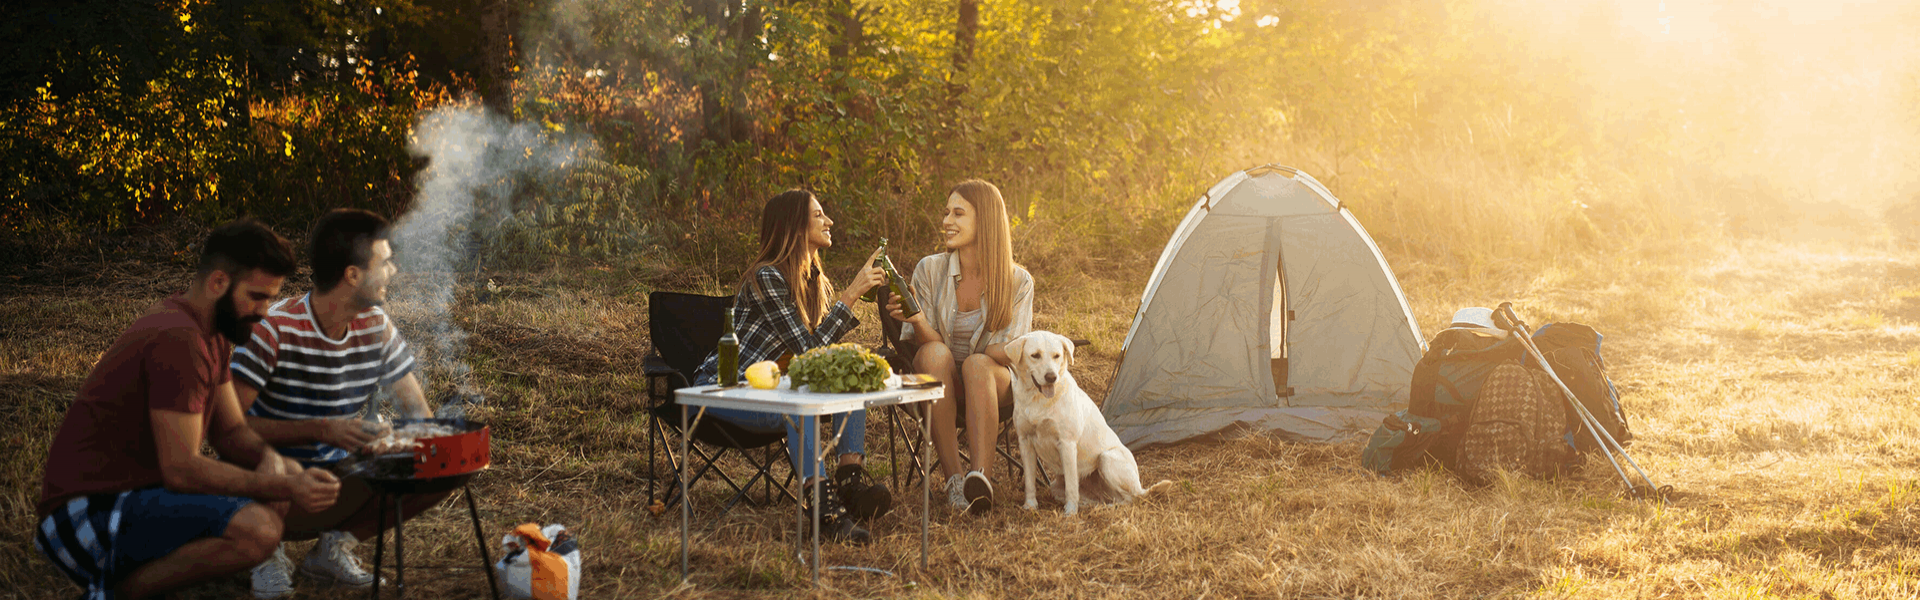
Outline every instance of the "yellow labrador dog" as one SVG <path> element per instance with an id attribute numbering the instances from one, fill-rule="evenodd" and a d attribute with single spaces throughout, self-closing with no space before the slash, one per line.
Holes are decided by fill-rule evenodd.
<path id="1" fill-rule="evenodd" d="M 1134 457 L 1109 427 L 1092 399 L 1079 387 L 1067 368 L 1073 363 L 1074 343 L 1064 336 L 1044 331 L 1035 331 L 1009 342 L 1004 349 L 1013 362 L 1014 426 L 1018 434 L 1024 477 L 1026 510 L 1038 509 L 1035 493 L 1036 460 L 1051 473 L 1050 492 L 1056 498 L 1064 499 L 1066 515 L 1076 514 L 1082 497 L 1092 502 L 1123 503 L 1172 482 L 1164 481 L 1143 489 Z"/>

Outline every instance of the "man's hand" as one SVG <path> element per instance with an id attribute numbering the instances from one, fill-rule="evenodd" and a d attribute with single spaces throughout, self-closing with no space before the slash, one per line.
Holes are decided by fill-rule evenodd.
<path id="1" fill-rule="evenodd" d="M 309 514 L 318 513 L 331 507 L 336 501 L 340 486 L 339 480 L 327 471 L 316 468 L 310 468 L 293 476 L 293 504 L 302 511 Z"/>
<path id="2" fill-rule="evenodd" d="M 369 443 L 386 433 L 385 426 L 375 425 L 369 422 L 354 418 L 326 419 L 319 441 L 352 452 L 356 452 Z"/>

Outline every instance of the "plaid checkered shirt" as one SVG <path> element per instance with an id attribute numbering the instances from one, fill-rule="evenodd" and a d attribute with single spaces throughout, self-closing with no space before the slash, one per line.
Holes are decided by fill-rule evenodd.
<path id="1" fill-rule="evenodd" d="M 786 353 L 797 355 L 811 349 L 834 343 L 843 335 L 860 325 L 849 306 L 836 300 L 814 330 L 807 329 L 804 315 L 795 302 L 790 289 L 781 272 L 773 266 L 763 266 L 755 272 L 758 291 L 751 286 L 742 286 L 734 301 L 733 316 L 740 351 L 738 365 L 743 374 L 746 367 L 761 361 L 776 359 Z M 697 385 L 709 384 L 717 380 L 718 356 L 716 352 L 708 355 L 696 373 L 693 383 Z"/>

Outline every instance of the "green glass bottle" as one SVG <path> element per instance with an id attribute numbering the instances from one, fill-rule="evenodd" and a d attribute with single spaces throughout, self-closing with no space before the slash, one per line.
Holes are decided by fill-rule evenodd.
<path id="1" fill-rule="evenodd" d="M 735 332 L 733 310 L 729 308 L 724 311 L 723 330 L 717 346 L 718 368 L 718 381 L 721 386 L 737 386 L 740 373 L 739 363 L 739 343 Z"/>
<path id="2" fill-rule="evenodd" d="M 860 298 L 861 301 L 868 302 L 877 302 L 877 287 L 871 288 L 864 293 Z M 888 245 L 888 239 L 884 237 L 880 239 L 881 243 L 879 250 L 879 255 L 881 260 L 886 260 L 886 249 Z"/>
<path id="3" fill-rule="evenodd" d="M 908 291 L 909 287 L 907 282 L 899 275 L 889 257 L 882 255 L 881 260 L 881 266 L 889 278 L 889 285 L 892 293 L 901 299 L 902 313 L 905 318 L 911 318 L 920 312 L 917 303 Z"/>

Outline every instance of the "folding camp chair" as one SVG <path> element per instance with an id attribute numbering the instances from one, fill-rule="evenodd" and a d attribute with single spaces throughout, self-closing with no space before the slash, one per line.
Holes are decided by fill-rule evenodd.
<path id="1" fill-rule="evenodd" d="M 677 489 L 677 472 L 689 468 L 687 480 L 689 488 L 710 473 L 734 492 L 725 505 L 726 510 L 743 501 L 754 505 L 773 504 L 781 497 L 798 502 L 789 490 L 794 477 L 787 455 L 784 432 L 766 433 L 750 431 L 718 418 L 701 418 L 691 434 L 688 456 L 677 456 L 670 435 L 686 435 L 680 429 L 682 408 L 675 399 L 674 390 L 690 385 L 690 379 L 718 343 L 724 312 L 731 309 L 733 297 L 655 291 L 649 294 L 649 326 L 653 349 L 643 363 L 648 383 L 648 409 L 651 419 L 648 435 L 649 498 L 655 493 L 655 482 L 667 482 L 664 505 L 670 507 L 684 498 L 683 490 Z M 721 460 L 735 454 L 753 470 L 742 485 L 720 468 Z M 667 460 L 669 471 L 663 474 L 654 469 L 662 447 Z M 776 465 L 787 468 L 787 477 L 776 486 L 773 471 Z M 749 493 L 757 482 L 764 485 L 759 501 Z"/>

